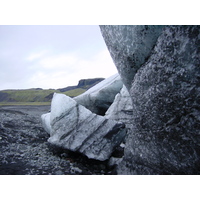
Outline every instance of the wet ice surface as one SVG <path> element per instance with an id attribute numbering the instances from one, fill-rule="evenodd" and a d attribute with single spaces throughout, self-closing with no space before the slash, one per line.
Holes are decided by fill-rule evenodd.
<path id="1" fill-rule="evenodd" d="M 115 174 L 115 171 L 113 167 L 109 167 L 107 161 L 102 162 L 90 159 L 80 154 L 75 153 L 50 145 L 47 141 L 49 135 L 43 130 L 40 115 L 48 112 L 51 106 L 2 106 L 0 109 L 0 175 L 7 175 L 46 175 L 82 175 L 86 174 L 90 175 L 95 174 Z"/>

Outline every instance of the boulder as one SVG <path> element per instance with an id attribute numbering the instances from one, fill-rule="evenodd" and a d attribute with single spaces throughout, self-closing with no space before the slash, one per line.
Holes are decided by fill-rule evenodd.
<path id="1" fill-rule="evenodd" d="M 117 168 L 118 174 L 200 174 L 200 100 L 200 61 L 199 52 L 200 26 L 167 26 L 163 28 L 152 26 L 147 26 L 147 31 L 143 32 L 146 26 L 108 26 L 101 26 L 101 30 L 106 43 L 121 76 L 130 93 L 133 104 L 133 111 L 132 128 L 127 137 L 124 152 L 124 156 Z M 139 58 L 138 63 L 135 58 Z M 134 66 L 138 66 L 133 71 Z"/>
<path id="2" fill-rule="evenodd" d="M 77 102 L 85 107 L 90 110 L 90 111 L 99 115 L 104 115 L 105 113 L 113 102 L 115 97 L 117 93 L 119 93 L 123 85 L 123 84 L 119 75 L 120 74 L 116 74 L 102 81 L 93 87 L 88 90 L 84 93 L 74 98 Z"/>
<path id="3" fill-rule="evenodd" d="M 51 107 L 51 113 L 49 114 L 42 115 L 43 123 L 46 130 L 50 133 L 50 137 L 47 141 L 52 144 L 72 151 L 81 153 L 85 155 L 90 158 L 103 161 L 108 159 L 111 155 L 117 145 L 118 146 L 123 141 L 126 134 L 126 129 L 123 123 L 118 123 L 114 120 L 110 120 L 102 116 L 97 115 L 92 112 L 76 102 L 75 100 L 63 94 L 57 94 L 55 93 L 52 100 Z M 49 123 L 51 128 L 49 130 Z"/>
<path id="4" fill-rule="evenodd" d="M 133 110 L 132 101 L 129 93 L 124 84 L 123 87 L 120 92 L 115 97 L 114 101 L 105 114 L 105 116 L 106 118 L 121 122 L 122 122 L 128 126 L 131 122 L 132 124 L 132 118 Z"/>

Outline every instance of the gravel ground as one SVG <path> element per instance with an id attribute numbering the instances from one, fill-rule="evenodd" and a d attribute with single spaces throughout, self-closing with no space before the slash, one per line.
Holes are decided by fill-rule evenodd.
<path id="1" fill-rule="evenodd" d="M 41 114 L 49 112 L 50 106 L 1 106 L 0 109 L 0 175 L 87 175 L 116 174 L 114 166 L 110 166 L 107 161 L 102 162 L 90 159 L 80 154 L 72 152 L 50 145 L 47 141 L 49 135 L 44 130 L 41 123 Z"/>

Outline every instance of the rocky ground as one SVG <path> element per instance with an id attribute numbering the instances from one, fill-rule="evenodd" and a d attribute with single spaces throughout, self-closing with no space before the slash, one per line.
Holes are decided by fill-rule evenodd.
<path id="1" fill-rule="evenodd" d="M 90 159 L 79 154 L 72 152 L 50 145 L 47 141 L 49 135 L 44 130 L 41 123 L 41 114 L 47 113 L 51 106 L 1 106 L 0 109 L 0 175 L 87 175 L 116 174 L 115 167 L 110 165 L 108 161 L 103 162 Z M 121 149 L 115 151 L 115 157 L 121 157 Z"/>

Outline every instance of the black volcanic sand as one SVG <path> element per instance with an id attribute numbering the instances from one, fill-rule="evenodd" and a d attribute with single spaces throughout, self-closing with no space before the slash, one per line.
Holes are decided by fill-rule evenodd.
<path id="1" fill-rule="evenodd" d="M 109 167 L 107 160 L 103 162 L 90 159 L 80 154 L 72 152 L 50 145 L 46 140 L 50 137 L 43 129 L 41 121 L 41 115 L 50 111 L 50 106 L 0 106 L 0 175 L 72 175 L 111 174 L 115 174 L 115 170 L 114 167 Z"/>

